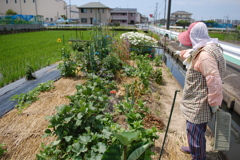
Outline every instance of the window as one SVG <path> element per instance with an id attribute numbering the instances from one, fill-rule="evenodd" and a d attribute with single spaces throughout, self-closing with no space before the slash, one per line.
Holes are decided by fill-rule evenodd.
<path id="1" fill-rule="evenodd" d="M 26 3 L 26 0 L 24 0 L 24 3 Z"/>
<path id="2" fill-rule="evenodd" d="M 8 0 L 6 0 L 6 4 L 8 4 Z"/>
<path id="3" fill-rule="evenodd" d="M 104 13 L 104 9 L 102 9 L 102 13 Z"/>
<path id="4" fill-rule="evenodd" d="M 87 23 L 87 18 L 81 18 L 81 23 Z"/>
<path id="5" fill-rule="evenodd" d="M 81 13 L 87 13 L 87 9 L 81 9 Z"/>
<path id="6" fill-rule="evenodd" d="M 35 3 L 35 0 L 33 0 L 33 3 Z"/>
<path id="7" fill-rule="evenodd" d="M 17 0 L 15 0 L 15 3 L 17 3 Z"/>
<path id="8" fill-rule="evenodd" d="M 92 13 L 92 9 L 90 9 L 90 13 Z"/>
<path id="9" fill-rule="evenodd" d="M 133 13 L 131 13 L 131 16 L 135 16 L 135 14 Z"/>
<path id="10" fill-rule="evenodd" d="M 50 21 L 53 22 L 53 18 L 50 18 Z"/>

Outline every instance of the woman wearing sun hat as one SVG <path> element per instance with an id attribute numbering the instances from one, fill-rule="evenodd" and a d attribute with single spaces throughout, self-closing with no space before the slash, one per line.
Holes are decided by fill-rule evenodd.
<path id="1" fill-rule="evenodd" d="M 184 45 L 192 47 L 192 49 L 186 50 L 179 52 L 180 58 L 185 59 L 184 63 L 186 64 L 188 69 L 186 74 L 184 87 L 183 94 L 183 98 L 180 107 L 181 112 L 186 119 L 186 127 L 188 142 L 189 147 L 183 146 L 180 148 L 183 152 L 191 154 L 193 160 L 202 160 L 206 159 L 206 143 L 205 134 L 207 122 L 212 121 L 212 116 L 218 109 L 222 102 L 223 97 L 222 92 L 222 83 L 223 73 L 225 70 L 225 61 L 223 55 L 223 51 L 218 43 L 218 39 L 214 39 L 209 37 L 208 33 L 208 29 L 206 25 L 202 22 L 193 22 L 188 28 L 188 30 L 179 34 L 178 37 L 179 42 Z"/>

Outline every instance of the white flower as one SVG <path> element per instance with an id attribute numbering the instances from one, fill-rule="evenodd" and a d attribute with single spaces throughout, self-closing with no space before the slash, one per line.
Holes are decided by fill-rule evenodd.
<path id="1" fill-rule="evenodd" d="M 124 33 L 119 37 L 122 39 L 127 39 L 131 44 L 136 45 L 141 45 L 139 44 L 144 45 L 155 46 L 157 45 L 157 41 L 153 38 L 142 33 L 134 32 L 126 32 L 128 33 Z"/>

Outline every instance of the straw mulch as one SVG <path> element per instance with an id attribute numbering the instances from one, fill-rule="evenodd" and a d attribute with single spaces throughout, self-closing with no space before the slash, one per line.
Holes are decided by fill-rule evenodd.
<path id="1" fill-rule="evenodd" d="M 0 119 L 0 143 L 6 144 L 7 153 L 3 155 L 2 160 L 31 160 L 36 159 L 36 154 L 40 152 L 41 147 L 41 143 L 48 144 L 54 141 L 56 137 L 49 137 L 43 138 L 44 132 L 48 125 L 48 120 L 44 119 L 47 116 L 55 115 L 56 111 L 55 107 L 64 104 L 68 104 L 70 100 L 65 97 L 67 95 L 73 95 L 76 91 L 75 87 L 77 83 L 82 83 L 86 80 L 80 80 L 76 78 L 69 79 L 65 78 L 61 78 L 61 79 L 54 83 L 55 88 L 48 92 L 41 93 L 39 96 L 40 99 L 32 104 L 31 106 L 23 110 L 20 114 L 18 110 L 14 109 L 5 115 Z"/>
<path id="2" fill-rule="evenodd" d="M 57 137 L 47 137 L 43 138 L 44 132 L 48 125 L 48 120 L 45 119 L 46 116 L 50 116 L 56 113 L 55 107 L 64 104 L 68 104 L 70 100 L 65 97 L 67 95 L 73 95 L 76 91 L 75 85 L 87 81 L 78 77 L 76 78 L 62 78 L 54 83 L 55 88 L 50 91 L 39 94 L 39 100 L 35 102 L 29 107 L 25 109 L 20 113 L 15 109 L 0 118 L 0 143 L 6 144 L 7 153 L 0 158 L 2 160 L 31 160 L 36 159 L 36 154 L 38 154 L 41 149 L 41 143 L 48 144 L 54 141 Z M 181 115 L 179 105 L 182 95 L 182 90 L 175 78 L 170 74 L 165 64 L 162 68 L 165 85 L 157 85 L 151 82 L 151 86 L 152 94 L 141 97 L 147 102 L 147 106 L 153 114 L 144 119 L 146 128 L 151 127 L 151 124 L 157 124 L 158 129 L 163 128 L 167 123 L 169 116 L 175 90 L 180 89 L 181 90 L 176 99 L 175 107 L 173 113 L 163 154 L 162 159 L 169 160 L 189 160 L 191 159 L 190 155 L 187 155 L 179 151 L 179 147 L 187 144 L 185 130 L 185 120 Z M 161 147 L 162 147 L 163 139 L 165 132 L 158 133 L 159 137 L 155 142 L 155 146 L 152 150 L 157 154 L 151 158 L 154 160 L 158 160 Z M 212 151 L 212 138 L 209 133 L 207 136 L 207 143 L 208 158 L 214 160 L 217 158 L 217 153 Z M 120 84 L 132 83 L 134 80 L 130 78 L 122 78 Z M 124 95 L 124 91 L 123 86 L 119 85 L 119 90 L 117 94 Z M 118 121 L 122 121 L 124 124 L 124 118 L 118 116 Z"/>

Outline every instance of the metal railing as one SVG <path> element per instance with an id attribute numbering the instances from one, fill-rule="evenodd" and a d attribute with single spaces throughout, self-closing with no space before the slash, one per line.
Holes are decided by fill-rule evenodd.
<path id="1" fill-rule="evenodd" d="M 238 47 L 231 45 L 226 44 L 222 42 L 219 42 L 219 43 L 222 47 L 224 51 L 223 51 L 225 59 L 228 61 L 229 61 L 237 65 L 240 65 L 240 47 Z M 179 32 L 174 31 L 170 30 L 167 30 L 156 26 L 151 25 L 149 26 L 149 30 L 150 30 L 155 33 L 160 34 L 166 36 L 164 35 L 168 35 L 169 39 L 172 40 L 177 40 Z M 212 29 L 211 27 L 210 29 Z"/>

